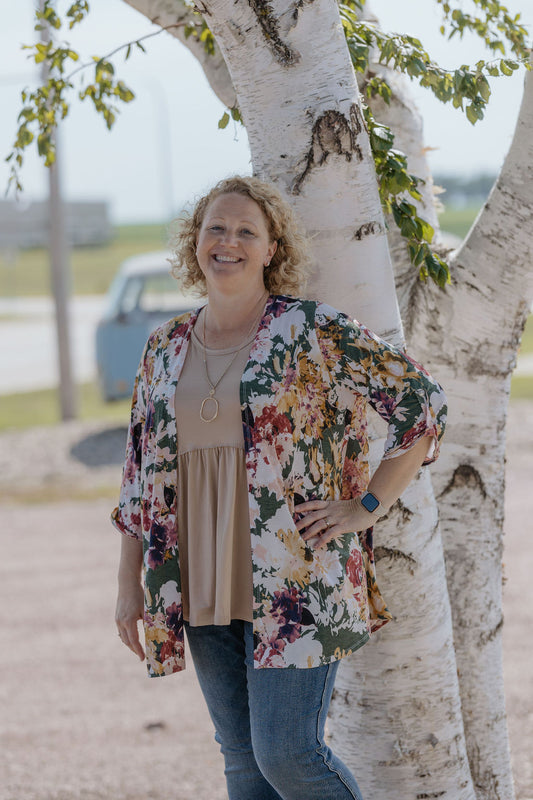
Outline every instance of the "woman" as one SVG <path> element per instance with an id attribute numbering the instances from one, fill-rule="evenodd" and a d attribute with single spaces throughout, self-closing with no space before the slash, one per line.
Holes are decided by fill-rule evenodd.
<path id="1" fill-rule="evenodd" d="M 207 305 L 157 328 L 147 343 L 136 379 L 120 502 L 112 521 L 123 534 L 116 619 L 120 639 L 142 659 L 146 656 L 137 633 L 137 620 L 143 618 L 149 675 L 166 675 L 184 668 L 184 630 L 225 761 L 229 800 L 340 800 L 361 797 L 355 778 L 324 742 L 324 727 L 339 660 L 365 644 L 370 634 L 391 618 L 375 581 L 371 527 L 398 498 L 423 463 L 434 460 L 444 424 L 445 404 L 441 387 L 417 364 L 329 305 L 295 298 L 306 271 L 305 243 L 286 204 L 275 188 L 252 177 L 221 181 L 198 205 L 179 235 L 175 265 L 183 285 L 207 296 Z M 369 482 L 365 411 L 368 402 L 389 422 L 384 459 Z"/>

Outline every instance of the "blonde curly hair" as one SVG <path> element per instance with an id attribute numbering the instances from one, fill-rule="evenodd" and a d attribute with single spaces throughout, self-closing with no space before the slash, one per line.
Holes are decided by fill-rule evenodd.
<path id="1" fill-rule="evenodd" d="M 197 202 L 192 214 L 178 219 L 179 228 L 173 238 L 171 246 L 174 255 L 169 259 L 173 275 L 184 290 L 194 290 L 200 297 L 207 294 L 206 279 L 199 266 L 196 256 L 197 237 L 209 204 L 221 195 L 233 193 L 248 197 L 257 203 L 263 212 L 272 241 L 277 241 L 277 248 L 269 266 L 265 267 L 264 274 L 265 288 L 272 294 L 297 295 L 305 285 L 310 264 L 308 242 L 287 202 L 273 185 L 250 176 L 234 176 L 218 182 L 210 191 Z"/>

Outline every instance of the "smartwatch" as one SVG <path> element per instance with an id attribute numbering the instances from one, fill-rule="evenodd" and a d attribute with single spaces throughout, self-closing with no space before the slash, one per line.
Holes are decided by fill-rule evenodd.
<path id="1" fill-rule="evenodd" d="M 382 505 L 378 498 L 371 492 L 367 491 L 360 498 L 361 505 L 370 513 L 373 513 L 379 510 L 385 513 L 385 510 Z"/>

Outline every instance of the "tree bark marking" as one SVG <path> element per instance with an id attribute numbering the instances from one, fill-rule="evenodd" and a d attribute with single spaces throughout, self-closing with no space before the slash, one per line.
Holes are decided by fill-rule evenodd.
<path id="1" fill-rule="evenodd" d="M 477 488 L 485 500 L 487 497 L 487 492 L 479 471 L 469 464 L 461 464 L 455 470 L 450 480 L 443 490 L 439 495 L 439 499 L 445 496 L 451 491 L 457 489 L 467 488 L 471 491 Z"/>
<path id="2" fill-rule="evenodd" d="M 375 235 L 381 235 L 384 231 L 383 227 L 379 221 L 371 221 L 364 224 L 358 228 L 354 234 L 353 238 L 358 241 L 360 241 L 368 236 Z"/>
<path id="3" fill-rule="evenodd" d="M 300 54 L 296 51 L 291 49 L 282 39 L 280 35 L 279 24 L 271 3 L 264 0 L 248 0 L 249 6 L 257 20 L 266 43 L 276 59 L 281 64 L 287 66 L 297 63 L 300 59 Z M 295 8 L 296 18 L 298 13 L 298 7 Z"/>
<path id="4" fill-rule="evenodd" d="M 409 564 L 415 565 L 417 562 L 414 557 L 398 549 L 383 546 L 374 547 L 374 553 L 375 561 L 377 562 L 384 558 L 388 558 L 394 561 L 405 561 Z M 411 574 L 414 574 L 414 570 L 410 569 Z"/>
<path id="5" fill-rule="evenodd" d="M 306 156 L 304 170 L 295 180 L 292 187 L 292 194 L 299 194 L 302 185 L 314 167 L 324 165 L 331 154 L 344 156 L 347 162 L 351 161 L 354 155 L 357 161 L 363 161 L 363 155 L 361 149 L 357 143 L 357 138 L 363 129 L 363 122 L 360 109 L 353 103 L 350 108 L 349 121 L 340 111 L 329 109 L 317 118 L 313 126 L 310 146 Z"/>

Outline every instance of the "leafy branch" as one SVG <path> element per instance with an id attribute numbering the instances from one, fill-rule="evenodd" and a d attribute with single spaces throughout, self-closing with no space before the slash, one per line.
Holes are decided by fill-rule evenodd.
<path id="1" fill-rule="evenodd" d="M 434 230 L 430 224 L 418 215 L 416 206 L 407 200 L 406 195 L 420 201 L 422 197 L 418 187 L 424 181 L 408 172 L 406 155 L 394 148 L 394 135 L 390 128 L 376 121 L 367 105 L 363 105 L 363 111 L 367 127 L 377 175 L 381 202 L 385 213 L 391 215 L 402 236 L 406 239 L 409 256 L 413 265 L 418 268 L 420 279 L 425 280 L 429 277 L 442 288 L 451 281 L 448 265 L 437 253 L 433 252 L 430 246 L 434 236 Z M 385 100 L 386 94 L 380 93 Z"/>
<path id="2" fill-rule="evenodd" d="M 184 33 L 186 38 L 192 37 L 198 39 L 204 46 L 205 51 L 209 55 L 214 55 L 216 43 L 213 35 L 201 14 L 193 9 L 193 18 L 196 19 L 196 24 L 191 23 L 187 23 L 184 28 Z"/>
<path id="3" fill-rule="evenodd" d="M 391 102 L 392 90 L 384 78 L 369 72 L 371 53 L 375 61 L 407 75 L 432 91 L 437 98 L 465 111 L 468 120 L 473 124 L 482 118 L 491 93 L 487 76 L 511 75 L 519 66 L 519 61 L 504 58 L 491 62 L 478 61 L 474 69 L 464 65 L 455 70 L 447 70 L 433 62 L 417 38 L 405 35 L 383 33 L 367 22 L 359 20 L 357 12 L 361 10 L 360 2 L 340 3 L 340 13 L 348 47 L 355 71 L 366 75 L 364 93 L 367 99 L 378 96 L 387 104 Z M 410 259 L 424 281 L 429 277 L 442 287 L 451 280 L 448 265 L 430 246 L 434 235 L 433 227 L 418 214 L 416 205 L 408 199 L 422 200 L 419 187 L 423 180 L 409 173 L 406 156 L 394 148 L 394 135 L 390 128 L 376 121 L 368 107 L 363 107 L 377 174 L 381 200 L 385 213 L 392 216 L 406 242 Z M 518 59 L 528 67 L 529 52 L 525 38 L 527 32 L 518 23 L 519 16 L 512 18 L 507 15 L 507 10 L 498 3 L 487 0 L 473 0 L 479 4 L 491 7 L 492 16 L 485 27 L 477 25 L 483 21 L 462 15 L 443 0 L 439 0 L 455 28 L 451 34 L 469 29 L 480 35 L 493 51 L 498 50 L 505 55 L 505 47 L 501 38 L 495 40 L 493 32 L 494 25 L 509 42 Z"/>
<path id="4" fill-rule="evenodd" d="M 457 34 L 462 38 L 465 31 L 469 31 L 477 35 L 482 39 L 489 50 L 506 54 L 504 39 L 510 44 L 511 50 L 519 60 L 527 59 L 529 47 L 527 40 L 528 30 L 520 24 L 521 14 L 511 15 L 506 7 L 496 0 L 473 0 L 474 4 L 481 8 L 484 13 L 484 18 L 465 13 L 460 7 L 453 7 L 451 3 L 446 0 L 435 0 L 438 4 L 442 6 L 444 21 L 440 28 L 441 33 L 450 39 Z"/>
<path id="5" fill-rule="evenodd" d="M 375 50 L 374 60 L 383 65 L 405 74 L 433 93 L 443 103 L 451 102 L 454 107 L 464 110 L 469 121 L 474 124 L 482 118 L 491 93 L 487 75 L 494 77 L 510 75 L 522 65 L 529 69 L 530 50 L 523 37 L 527 31 L 521 27 L 522 34 L 507 32 L 512 37 L 512 48 L 517 55 L 517 59 L 501 58 L 487 62 L 480 59 L 473 68 L 465 64 L 454 70 L 447 70 L 434 62 L 416 37 L 405 35 L 384 33 L 371 24 L 358 19 L 354 10 L 348 4 L 340 4 L 341 18 L 352 62 L 356 71 L 364 73 L 369 66 L 371 50 Z M 498 45 L 505 56 L 504 43 L 500 38 Z M 489 38 L 494 46 L 496 41 Z M 483 3 L 487 0 L 476 0 Z"/>
<path id="6" fill-rule="evenodd" d="M 102 116 L 108 129 L 112 128 L 119 110 L 116 102 L 129 103 L 135 98 L 134 92 L 121 80 L 115 77 L 115 69 L 109 58 L 125 50 L 125 61 L 129 58 L 133 48 L 146 52 L 142 42 L 172 28 L 184 26 L 184 23 L 175 23 L 121 45 L 103 57 L 93 57 L 91 61 L 81 64 L 68 73 L 68 67 L 79 61 L 79 54 L 67 45 L 57 44 L 52 40 L 22 47 L 29 52 L 35 64 L 45 66 L 47 77 L 40 86 L 33 90 L 26 88 L 21 91 L 22 108 L 17 119 L 18 127 L 12 149 L 5 160 L 11 164 L 7 192 L 13 185 L 16 193 L 22 191 L 20 175 L 26 149 L 37 139 L 37 149 L 46 166 L 53 164 L 56 158 L 55 141 L 55 131 L 58 123 L 67 116 L 70 108 L 69 95 L 74 88 L 73 76 L 90 67 L 94 67 L 93 81 L 78 91 L 78 99 L 91 101 L 97 113 Z M 52 5 L 52 0 L 45 0 L 43 11 L 37 10 L 35 30 L 41 31 L 48 25 L 50 29 L 61 30 L 63 22 Z M 89 12 L 89 3 L 84 0 L 79 0 L 71 5 L 65 14 L 69 29 L 82 22 Z"/>

